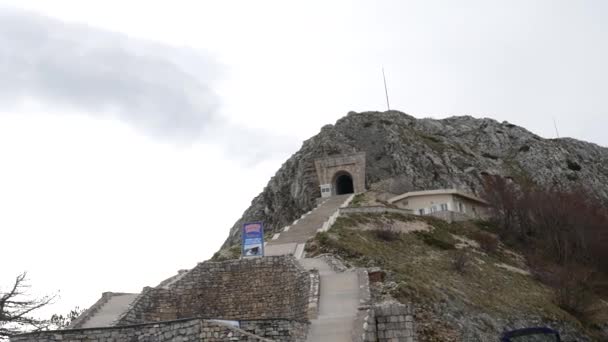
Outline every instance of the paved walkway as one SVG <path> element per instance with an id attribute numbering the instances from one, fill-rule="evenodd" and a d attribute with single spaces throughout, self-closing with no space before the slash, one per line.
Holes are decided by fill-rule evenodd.
<path id="1" fill-rule="evenodd" d="M 311 324 L 307 339 L 310 342 L 350 342 L 359 304 L 359 284 L 357 272 L 349 272 L 337 273 L 322 259 L 301 259 L 304 246 L 307 240 L 314 236 L 318 231 L 351 195 L 330 196 L 315 209 L 297 221 L 265 245 L 265 255 L 280 255 L 291 254 L 295 255 L 302 266 L 307 270 L 318 269 L 320 277 L 320 294 L 318 312 L 318 317 L 311 320 Z"/>
<path id="2" fill-rule="evenodd" d="M 326 199 L 319 206 L 287 228 L 283 231 L 279 233 L 278 237 L 269 241 L 265 247 L 265 256 L 293 254 L 299 257 L 307 240 L 315 235 L 323 225 L 340 207 L 352 194 L 343 195 L 333 196 Z"/>
<path id="3" fill-rule="evenodd" d="M 300 259 L 299 261 L 303 267 L 309 270 L 315 268 L 319 270 L 320 278 L 320 288 L 319 311 L 318 317 L 312 320 L 307 339 L 310 342 L 343 342 L 352 341 L 351 336 L 358 309 L 359 301 L 359 284 L 358 277 L 356 272 L 350 272 L 336 273 L 323 259 Z"/>
<path id="4" fill-rule="evenodd" d="M 135 299 L 139 294 L 114 294 L 97 312 L 86 320 L 79 328 L 107 327 L 111 325 L 128 307 Z"/>

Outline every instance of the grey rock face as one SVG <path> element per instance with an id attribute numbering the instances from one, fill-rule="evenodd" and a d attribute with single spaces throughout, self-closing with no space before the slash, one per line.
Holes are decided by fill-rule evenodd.
<path id="1" fill-rule="evenodd" d="M 367 166 L 366 184 L 369 188 L 398 182 L 399 191 L 445 188 L 455 187 L 478 194 L 481 190 L 483 174 L 494 174 L 510 177 L 516 182 L 531 182 L 548 187 L 555 186 L 566 189 L 581 186 L 591 191 L 602 199 L 608 201 L 608 149 L 594 144 L 567 138 L 561 139 L 544 139 L 522 128 L 507 122 L 500 123 L 491 119 L 478 119 L 468 116 L 446 118 L 441 120 L 429 119 L 418 119 L 398 111 L 350 113 L 332 125 L 325 125 L 317 135 L 304 142 L 302 148 L 287 160 L 272 178 L 261 194 L 257 196 L 238 222 L 233 226 L 223 248 L 238 243 L 240 238 L 239 230 L 243 222 L 257 220 L 265 221 L 267 231 L 277 231 L 312 208 L 320 194 L 314 163 L 316 158 L 355 152 L 366 152 Z M 390 191 L 390 186 L 382 190 Z"/>

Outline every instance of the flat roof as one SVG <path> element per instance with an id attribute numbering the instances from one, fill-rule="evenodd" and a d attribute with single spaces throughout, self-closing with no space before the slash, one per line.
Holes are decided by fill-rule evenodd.
<path id="1" fill-rule="evenodd" d="M 444 195 L 454 195 L 462 197 L 484 204 L 488 205 L 488 202 L 472 194 L 468 193 L 455 189 L 439 189 L 435 190 L 428 190 L 408 192 L 394 197 L 388 200 L 389 203 L 393 203 L 406 198 L 423 196 Z"/>

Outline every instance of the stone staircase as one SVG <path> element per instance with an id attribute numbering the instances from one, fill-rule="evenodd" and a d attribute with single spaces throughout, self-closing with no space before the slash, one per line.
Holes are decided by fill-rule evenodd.
<path id="1" fill-rule="evenodd" d="M 324 225 L 338 210 L 343 205 L 351 198 L 352 194 L 333 196 L 323 200 L 323 202 L 310 212 L 304 215 L 290 226 L 284 228 L 282 232 L 275 234 L 272 239 L 265 246 L 265 256 L 285 255 L 290 254 L 295 255 L 297 259 L 302 257 L 304 245 L 306 241 L 315 235 Z"/>
<path id="2" fill-rule="evenodd" d="M 115 294 L 109 293 L 104 303 L 100 303 L 100 304 L 93 313 L 92 311 L 77 328 L 83 328 L 104 327 L 111 326 L 114 321 L 126 310 L 139 294 Z"/>
<path id="3" fill-rule="evenodd" d="M 318 258 L 302 258 L 304 254 L 304 246 L 307 240 L 314 236 L 318 231 L 326 228 L 336 218 L 339 208 L 347 204 L 353 195 L 349 194 L 329 197 L 313 210 L 302 217 L 273 237 L 265 246 L 265 256 L 293 254 L 306 270 L 318 269 L 320 278 L 320 284 L 318 314 L 316 318 L 311 320 L 311 324 L 307 339 L 310 342 L 344 342 L 351 341 L 359 303 L 359 284 L 357 272 L 350 271 L 336 273 L 325 260 Z"/>

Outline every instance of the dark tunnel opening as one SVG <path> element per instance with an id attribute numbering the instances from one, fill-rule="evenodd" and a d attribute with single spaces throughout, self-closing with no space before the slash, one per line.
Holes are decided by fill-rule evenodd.
<path id="1" fill-rule="evenodd" d="M 350 175 L 346 174 L 342 174 L 336 178 L 335 184 L 336 194 L 338 195 L 354 193 L 354 189 L 352 177 Z"/>

